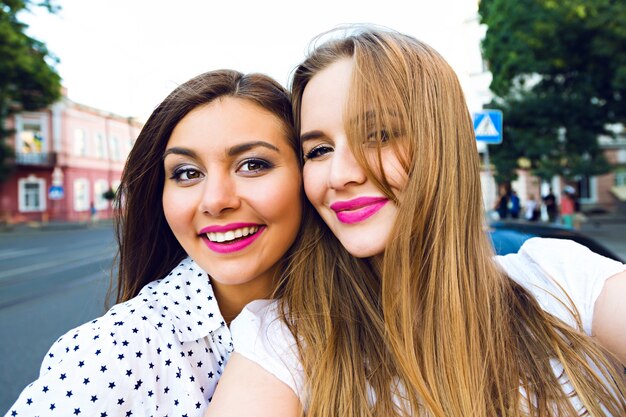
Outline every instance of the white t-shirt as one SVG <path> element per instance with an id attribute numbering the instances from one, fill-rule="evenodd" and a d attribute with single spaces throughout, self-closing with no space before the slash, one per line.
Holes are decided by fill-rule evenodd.
<path id="1" fill-rule="evenodd" d="M 559 239 L 532 238 L 525 242 L 518 253 L 495 257 L 498 263 L 510 277 L 534 295 L 543 309 L 574 327 L 577 322 L 565 306 L 574 306 L 579 313 L 585 333 L 591 336 L 591 327 L 595 302 L 608 278 L 625 270 L 626 265 L 594 253 L 587 248 L 572 241 Z M 307 404 L 304 387 L 304 373 L 299 359 L 294 337 L 279 317 L 276 302 L 268 300 L 257 300 L 247 305 L 241 313 L 231 324 L 231 332 L 236 352 L 257 363 L 291 388 L 296 394 L 305 408 Z M 554 361 L 553 366 L 560 375 L 560 363 Z"/>

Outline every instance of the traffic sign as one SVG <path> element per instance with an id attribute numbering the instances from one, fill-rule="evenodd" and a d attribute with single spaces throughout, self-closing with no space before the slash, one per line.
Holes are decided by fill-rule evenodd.
<path id="1" fill-rule="evenodd" d="M 473 113 L 473 121 L 476 140 L 486 142 L 492 144 L 498 144 L 502 142 L 503 134 L 503 115 L 501 110 L 485 109 L 480 112 Z"/>
<path id="2" fill-rule="evenodd" d="M 49 199 L 54 200 L 59 200 L 63 198 L 64 196 L 64 190 L 62 186 L 52 185 L 49 189 L 48 195 Z"/>

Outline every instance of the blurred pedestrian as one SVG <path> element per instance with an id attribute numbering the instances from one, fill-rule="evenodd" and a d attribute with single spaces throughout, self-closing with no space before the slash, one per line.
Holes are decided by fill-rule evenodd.
<path id="1" fill-rule="evenodd" d="M 512 190 L 509 197 L 509 213 L 512 219 L 518 219 L 519 217 L 520 211 L 521 209 L 520 204 L 520 200 L 515 190 Z"/>
<path id="2" fill-rule="evenodd" d="M 499 196 L 494 207 L 494 209 L 498 214 L 500 220 L 504 220 L 508 217 L 509 211 L 509 194 L 506 185 L 502 184 L 499 187 Z"/>
<path id="3" fill-rule="evenodd" d="M 552 223 L 556 222 L 558 217 L 558 207 L 555 195 L 553 193 L 552 189 L 550 188 L 547 194 L 542 198 L 548 217 L 548 221 Z"/>
<path id="4" fill-rule="evenodd" d="M 95 224 L 97 221 L 97 210 L 93 201 L 90 204 L 90 210 L 89 208 L 90 214 L 90 222 L 91 224 Z"/>
<path id="5" fill-rule="evenodd" d="M 534 194 L 530 193 L 528 199 L 525 204 L 524 218 L 528 221 L 537 221 L 540 217 L 540 211 L 539 206 L 535 198 Z"/>
<path id="6" fill-rule="evenodd" d="M 560 215 L 561 221 L 564 226 L 568 228 L 573 228 L 573 218 L 575 210 L 574 207 L 575 204 L 572 192 L 566 187 L 561 197 L 560 206 Z"/>

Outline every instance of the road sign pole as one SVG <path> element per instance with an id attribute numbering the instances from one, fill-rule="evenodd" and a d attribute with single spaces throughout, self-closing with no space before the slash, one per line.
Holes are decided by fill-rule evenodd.
<path id="1" fill-rule="evenodd" d="M 484 161 L 486 172 L 486 178 L 487 182 L 486 187 L 487 202 L 486 200 L 487 207 L 485 208 L 487 211 L 491 210 L 494 205 L 494 201 L 493 196 L 494 198 L 493 185 L 493 178 L 490 163 L 489 147 L 490 146 L 486 145 L 484 155 Z"/>

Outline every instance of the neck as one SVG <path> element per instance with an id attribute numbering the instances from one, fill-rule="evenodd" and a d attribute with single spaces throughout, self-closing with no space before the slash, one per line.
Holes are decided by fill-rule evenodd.
<path id="1" fill-rule="evenodd" d="M 277 276 L 277 271 L 267 272 L 266 276 L 255 278 L 247 282 L 240 284 L 226 284 L 213 279 L 211 282 L 221 313 L 227 325 L 238 315 L 245 306 L 252 301 L 259 299 L 266 299 L 271 297 L 275 287 Z"/>

